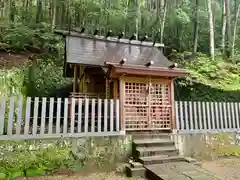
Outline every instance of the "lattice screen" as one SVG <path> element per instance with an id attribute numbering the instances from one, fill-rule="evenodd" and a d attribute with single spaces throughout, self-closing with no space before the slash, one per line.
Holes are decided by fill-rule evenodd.
<path id="1" fill-rule="evenodd" d="M 150 114 L 151 128 L 156 129 L 170 129 L 171 127 L 171 115 L 170 92 L 169 85 L 165 84 L 152 84 L 152 86 L 150 92 L 149 100 L 150 104 Z"/>
<path id="2" fill-rule="evenodd" d="M 147 102 L 148 104 L 146 93 L 147 85 L 146 83 L 142 83 L 126 82 L 125 85 L 125 121 L 126 129 L 139 129 L 139 128 L 143 129 L 147 128 L 148 124 L 148 109 Z"/>
<path id="3" fill-rule="evenodd" d="M 169 91 L 170 93 L 169 85 L 165 84 L 151 84 L 145 83 L 125 82 L 125 100 L 124 104 L 126 130 L 133 130 L 156 129 L 171 129 L 171 111 L 170 96 Z"/>

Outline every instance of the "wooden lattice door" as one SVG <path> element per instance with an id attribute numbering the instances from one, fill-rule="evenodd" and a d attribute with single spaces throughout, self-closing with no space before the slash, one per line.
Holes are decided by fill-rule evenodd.
<path id="1" fill-rule="evenodd" d="M 144 130 L 171 129 L 171 112 L 170 89 L 170 83 L 162 82 L 158 80 L 153 80 L 145 78 L 146 79 L 131 80 L 125 81 L 124 90 L 124 112 L 125 126 L 126 130 Z"/>

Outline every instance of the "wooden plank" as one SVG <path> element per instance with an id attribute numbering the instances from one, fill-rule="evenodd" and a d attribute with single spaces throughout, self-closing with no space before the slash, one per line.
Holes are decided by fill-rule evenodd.
<path id="1" fill-rule="evenodd" d="M 36 97 L 34 99 L 34 107 L 33 122 L 32 133 L 35 137 L 37 133 L 38 123 L 38 113 L 39 103 L 39 99 L 40 98 Z"/>
<path id="2" fill-rule="evenodd" d="M 215 120 L 215 116 L 214 107 L 214 103 L 212 102 L 210 103 L 211 109 L 211 115 L 212 129 L 216 130 L 214 129 L 216 129 Z"/>
<path id="3" fill-rule="evenodd" d="M 198 130 L 198 126 L 197 115 L 197 103 L 195 102 L 193 102 L 193 109 L 194 123 L 194 129 L 197 130 Z"/>
<path id="4" fill-rule="evenodd" d="M 18 108 L 17 117 L 16 130 L 16 134 L 19 135 L 21 134 L 21 129 L 22 121 L 22 117 L 23 103 L 23 98 L 24 97 L 20 96 L 18 102 Z"/>
<path id="5" fill-rule="evenodd" d="M 101 127 L 102 119 L 101 121 L 102 115 L 102 100 L 100 99 L 98 99 L 98 132 L 101 132 Z"/>
<path id="6" fill-rule="evenodd" d="M 199 114 L 198 112 L 199 120 L 199 129 L 202 130 L 203 130 L 202 116 L 202 111 L 201 102 L 198 101 L 198 110 Z"/>
<path id="7" fill-rule="evenodd" d="M 227 112 L 228 116 L 227 114 L 228 118 L 227 117 L 228 121 L 228 128 L 231 129 L 232 127 L 232 119 L 231 114 L 230 110 L 231 112 L 230 108 L 230 104 L 228 101 L 227 106 Z"/>
<path id="8" fill-rule="evenodd" d="M 49 135 L 49 134 L 33 136 L 31 135 L 18 135 L 20 136 L 15 135 L 9 136 L 5 135 L 1 135 L 0 138 L 0 140 L 27 140 L 44 139 L 52 139 L 50 140 L 56 139 L 56 140 L 60 138 L 74 138 L 91 137 L 97 137 L 112 136 L 116 136 L 125 135 L 120 132 L 103 132 L 99 133 L 97 132 L 91 133 L 93 132 L 88 132 L 86 133 L 78 133 L 70 134 L 72 133 L 64 134 L 53 134 Z"/>
<path id="9" fill-rule="evenodd" d="M 120 85 L 119 92 L 120 90 L 120 128 L 121 130 L 125 130 L 125 116 L 124 105 L 125 101 L 124 98 L 125 98 L 124 96 L 125 92 L 124 94 L 125 90 L 125 84 L 124 77 L 120 77 L 119 79 Z"/>
<path id="10" fill-rule="evenodd" d="M 119 114 L 120 110 L 119 105 L 119 101 L 117 98 L 115 102 L 116 102 L 115 108 L 116 106 L 116 131 L 119 132 L 120 130 L 119 126 L 120 122 L 119 119 L 120 121 Z"/>
<path id="11" fill-rule="evenodd" d="M 45 127 L 46 113 L 46 102 L 47 100 L 44 96 L 42 99 L 42 104 L 41 119 L 40 133 L 41 135 L 45 134 Z"/>
<path id="12" fill-rule="evenodd" d="M 189 110 L 189 115 L 190 129 L 193 130 L 194 128 L 193 115 L 192 111 L 193 111 L 192 105 L 192 101 L 190 101 L 188 102 Z"/>
<path id="13" fill-rule="evenodd" d="M 175 102 L 175 107 L 176 111 L 175 109 L 176 115 L 176 129 L 179 130 L 180 130 L 180 120 L 178 110 L 179 106 L 178 103 L 180 102 L 176 101 Z"/>
<path id="14" fill-rule="evenodd" d="M 8 124 L 7 133 L 8 135 L 12 135 L 13 124 L 14 120 L 14 107 L 15 109 L 14 104 L 14 97 L 10 97 L 10 101 L 9 112 Z"/>
<path id="15" fill-rule="evenodd" d="M 112 98 L 110 101 L 110 131 L 113 132 L 114 130 L 114 116 L 113 118 L 114 114 L 114 102 Z"/>
<path id="16" fill-rule="evenodd" d="M 188 105 L 187 101 L 184 101 L 184 116 L 185 120 L 186 130 L 189 130 L 190 123 L 188 115 Z"/>
<path id="17" fill-rule="evenodd" d="M 107 132 L 107 128 L 108 122 L 107 123 L 108 119 L 108 100 L 106 99 L 104 99 L 104 132 Z"/>
<path id="18" fill-rule="evenodd" d="M 207 122 L 206 109 L 206 102 L 202 102 L 203 118 L 202 117 L 203 121 L 203 129 L 206 130 L 207 130 Z"/>
<path id="19" fill-rule="evenodd" d="M 85 99 L 85 115 L 84 122 L 85 128 L 84 129 L 84 133 L 87 133 L 88 132 L 88 128 L 89 122 L 88 120 L 89 116 L 88 118 L 89 114 L 88 116 L 89 112 L 88 114 L 89 110 L 89 99 Z"/>
<path id="20" fill-rule="evenodd" d="M 27 97 L 26 106 L 25 119 L 24 134 L 24 135 L 28 135 L 29 133 L 29 126 L 30 120 L 31 106 L 31 97 Z"/>
<path id="21" fill-rule="evenodd" d="M 224 129 L 224 124 L 223 119 L 224 121 L 223 110 L 223 106 L 222 102 L 219 102 L 219 109 L 220 119 L 219 117 L 220 121 L 220 128 L 223 129 Z"/>
<path id="22" fill-rule="evenodd" d="M 231 107 L 231 114 L 233 125 L 233 129 L 237 129 L 236 125 L 235 112 L 234 103 L 230 103 Z"/>
<path id="23" fill-rule="evenodd" d="M 64 98 L 64 115 L 63 130 L 63 134 L 67 134 L 68 132 L 68 98 Z"/>
<path id="24" fill-rule="evenodd" d="M 235 103 L 235 107 L 236 117 L 236 123 L 237 129 L 240 129 L 240 118 L 239 120 L 240 114 L 240 103 Z"/>
<path id="25" fill-rule="evenodd" d="M 6 102 L 6 98 L 4 95 L 1 99 L 0 115 L 0 134 L 1 136 L 4 132 L 5 120 L 5 116 Z"/>
<path id="26" fill-rule="evenodd" d="M 183 123 L 187 120 L 184 121 L 183 114 L 183 102 L 181 101 L 179 102 L 180 116 L 180 130 L 185 130 L 185 124 Z"/>
<path id="27" fill-rule="evenodd" d="M 76 105 L 75 101 L 76 103 L 75 98 L 73 98 L 71 99 L 72 103 L 71 101 L 71 108 L 72 106 L 71 111 L 71 120 L 70 127 L 70 131 L 73 135 L 74 131 L 75 119 L 75 106 L 76 108 L 75 104 Z"/>
<path id="28" fill-rule="evenodd" d="M 215 111 L 215 116 L 216 114 L 215 118 L 216 117 L 214 121 L 216 122 L 216 129 L 220 130 L 219 121 L 219 103 L 217 102 L 214 103 Z"/>
<path id="29" fill-rule="evenodd" d="M 57 98 L 57 112 L 56 127 L 56 134 L 60 134 L 61 130 L 60 132 L 60 125 L 61 111 L 61 98 Z"/>
<path id="30" fill-rule="evenodd" d="M 211 123 L 210 110 L 210 103 L 208 102 L 206 102 L 207 118 L 207 122 L 208 126 L 207 129 L 210 130 L 211 128 Z"/>
<path id="31" fill-rule="evenodd" d="M 91 108 L 91 132 L 95 132 L 95 101 L 96 103 L 95 99 L 92 99 Z"/>
<path id="32" fill-rule="evenodd" d="M 82 103 L 82 99 L 79 99 L 78 102 L 78 133 L 82 132 L 82 108 L 83 104 Z"/>
<path id="33" fill-rule="evenodd" d="M 223 114 L 224 122 L 224 129 L 228 129 L 227 116 L 227 109 L 225 101 L 223 104 L 223 112 L 224 116 Z"/>
<path id="34" fill-rule="evenodd" d="M 54 105 L 54 98 L 50 98 L 50 102 L 49 113 L 49 121 L 48 130 L 48 134 L 52 134 L 53 132 L 52 133 L 53 127 L 53 119 Z"/>
<path id="35" fill-rule="evenodd" d="M 172 124 L 171 122 L 172 129 L 176 129 L 176 112 L 175 103 L 174 96 L 175 98 L 174 91 L 174 81 L 173 79 L 169 82 L 171 82 L 170 85 L 170 89 L 169 93 L 170 91 L 170 95 L 171 111 L 171 118 Z"/>

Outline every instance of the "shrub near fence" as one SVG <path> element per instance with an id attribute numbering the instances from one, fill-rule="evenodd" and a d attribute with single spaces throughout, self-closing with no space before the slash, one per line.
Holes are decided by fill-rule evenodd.
<path id="1" fill-rule="evenodd" d="M 240 127 L 240 103 L 232 102 L 194 102 L 181 101 L 175 102 L 176 110 L 177 125 L 177 129 L 180 132 L 190 133 L 195 132 L 208 132 L 227 131 L 231 132 L 232 131 L 238 131 Z"/>
<path id="2" fill-rule="evenodd" d="M 9 139 L 21 139 L 65 137 L 101 136 L 105 136 L 120 135 L 119 118 L 119 100 L 107 99 L 74 99 L 48 98 L 42 97 L 44 98 L 34 97 L 36 98 L 27 97 L 26 104 L 23 104 L 23 98 L 9 97 L 11 98 L 2 97 L 0 100 L 0 139 L 8 140 Z M 6 106 L 8 100 L 9 102 L 9 113 L 6 112 L 7 106 Z M 69 112 L 69 107 L 70 103 L 73 108 Z"/>

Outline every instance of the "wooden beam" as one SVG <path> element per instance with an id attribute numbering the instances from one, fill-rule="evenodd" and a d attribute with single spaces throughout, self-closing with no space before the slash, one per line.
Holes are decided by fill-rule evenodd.
<path id="1" fill-rule="evenodd" d="M 119 99 L 120 105 L 120 130 L 123 131 L 125 130 L 125 123 L 124 118 L 125 120 L 124 108 L 125 88 L 125 84 L 124 77 L 122 77 L 119 79 L 120 89 L 120 95 Z"/>
<path id="2" fill-rule="evenodd" d="M 113 81 L 114 84 L 113 85 L 114 90 L 113 88 L 113 98 L 116 99 L 117 99 L 119 95 L 118 92 L 119 87 L 117 86 L 119 86 L 118 81 L 119 80 L 115 79 Z"/>
<path id="3" fill-rule="evenodd" d="M 77 71 L 78 66 L 76 65 L 74 65 L 74 77 L 73 88 L 73 92 L 77 92 L 78 76 L 78 73 L 77 75 L 78 69 Z"/>
<path id="4" fill-rule="evenodd" d="M 172 119 L 171 117 L 172 125 L 171 123 L 172 128 L 173 129 L 171 130 L 176 129 L 176 115 L 175 117 L 176 113 L 175 105 L 174 90 L 174 81 L 172 78 L 170 86 L 170 98 L 171 102 L 170 100 L 171 104 L 171 115 Z"/>

